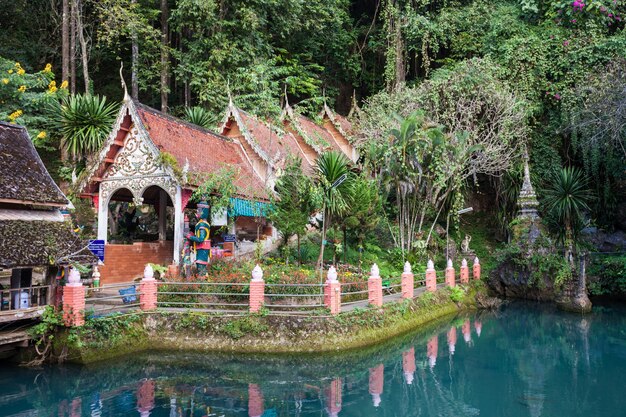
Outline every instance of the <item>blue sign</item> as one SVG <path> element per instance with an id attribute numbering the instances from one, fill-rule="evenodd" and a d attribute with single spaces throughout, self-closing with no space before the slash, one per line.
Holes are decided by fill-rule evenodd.
<path id="1" fill-rule="evenodd" d="M 88 248 L 94 255 L 98 257 L 101 262 L 104 262 L 104 255 L 105 241 L 103 240 L 89 240 L 89 243 Z"/>
<path id="2" fill-rule="evenodd" d="M 223 238 L 224 242 L 236 242 L 236 235 L 232 234 L 226 234 L 222 236 L 224 237 Z"/>

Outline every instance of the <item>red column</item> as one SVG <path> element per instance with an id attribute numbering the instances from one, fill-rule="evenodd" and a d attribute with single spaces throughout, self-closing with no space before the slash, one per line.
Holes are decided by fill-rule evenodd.
<path id="1" fill-rule="evenodd" d="M 404 267 L 404 271 L 401 277 L 401 284 L 402 298 L 407 299 L 412 299 L 414 296 L 414 276 L 411 269 L 411 265 L 407 261 Z"/>
<path id="2" fill-rule="evenodd" d="M 259 386 L 256 384 L 249 384 L 248 391 L 249 396 L 248 403 L 248 413 L 249 417 L 260 417 L 264 412 L 263 402 L 264 402 L 263 396 Z"/>
<path id="3" fill-rule="evenodd" d="M 252 271 L 252 279 L 250 283 L 250 294 L 249 298 L 250 308 L 250 312 L 254 313 L 259 312 L 264 303 L 264 288 L 265 284 L 263 278 L 263 273 L 258 264 Z"/>
<path id="4" fill-rule="evenodd" d="M 140 308 L 145 311 L 155 310 L 157 307 L 157 283 L 153 276 L 153 271 L 152 267 L 148 263 L 144 270 L 144 278 L 140 281 L 139 290 Z"/>
<path id="5" fill-rule="evenodd" d="M 368 280 L 368 301 L 370 305 L 379 307 L 383 305 L 382 286 L 382 280 L 379 273 L 379 270 L 376 264 L 372 266 L 370 278 Z"/>
<path id="6" fill-rule="evenodd" d="M 330 417 L 337 417 L 342 408 L 342 378 L 335 378 L 330 384 L 326 390 L 327 408 Z"/>
<path id="7" fill-rule="evenodd" d="M 381 395 L 383 391 L 384 379 L 384 365 L 380 363 L 377 367 L 369 369 L 369 392 L 372 396 L 372 399 L 374 407 L 379 407 L 381 400 Z"/>
<path id="8" fill-rule="evenodd" d="M 465 284 L 469 283 L 469 270 L 466 258 L 462 260 L 462 265 L 460 271 L 460 281 Z"/>
<path id="9" fill-rule="evenodd" d="M 480 280 L 481 274 L 481 265 L 480 267 L 479 259 L 476 257 L 474 261 L 473 268 L 473 276 L 474 280 Z"/>
<path id="10" fill-rule="evenodd" d="M 425 277 L 427 290 L 431 292 L 435 292 L 437 288 L 436 277 L 436 272 L 434 268 L 434 264 L 432 260 L 429 260 L 427 266 Z"/>
<path id="11" fill-rule="evenodd" d="M 140 382 L 138 386 L 137 393 L 137 409 L 139 412 L 141 417 L 147 417 L 150 415 L 150 411 L 154 408 L 155 404 L 155 383 L 152 379 L 147 379 Z"/>
<path id="12" fill-rule="evenodd" d="M 457 340 L 457 332 L 455 326 L 451 327 L 447 334 L 447 338 L 449 350 L 449 351 L 452 356 L 455 352 L 455 347 Z"/>
<path id="13" fill-rule="evenodd" d="M 415 357 L 415 351 L 413 347 L 412 348 L 402 353 L 403 363 L 403 372 L 405 380 L 408 385 L 411 385 L 414 379 L 414 374 L 416 370 Z"/>
<path id="14" fill-rule="evenodd" d="M 465 342 L 469 344 L 471 341 L 471 327 L 470 320 L 466 319 L 463 324 L 462 327 L 462 332 L 464 339 Z"/>
<path id="15" fill-rule="evenodd" d="M 454 268 L 450 259 L 448 259 L 447 263 L 447 267 L 445 271 L 445 278 L 446 286 L 450 287 L 454 287 L 455 285 L 455 272 Z"/>
<path id="16" fill-rule="evenodd" d="M 77 270 L 73 269 L 70 273 L 68 280 L 68 284 L 64 286 L 63 295 L 63 316 L 64 322 L 67 327 L 78 326 L 84 325 L 85 297 L 85 290 L 80 280 L 80 274 Z"/>
<path id="17" fill-rule="evenodd" d="M 337 273 L 334 267 L 332 265 L 329 269 L 327 276 L 327 280 L 324 289 L 324 301 L 325 305 L 330 311 L 332 315 L 340 314 L 341 308 L 341 290 L 339 281 L 337 279 Z"/>
<path id="18" fill-rule="evenodd" d="M 429 340 L 427 344 L 427 354 L 429 365 L 432 369 L 436 364 L 437 357 L 438 351 L 438 335 L 434 334 Z"/>

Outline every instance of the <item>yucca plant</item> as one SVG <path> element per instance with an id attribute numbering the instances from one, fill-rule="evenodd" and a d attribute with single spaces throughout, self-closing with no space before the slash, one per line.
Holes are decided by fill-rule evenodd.
<path id="1" fill-rule="evenodd" d="M 573 244 L 577 234 L 577 228 L 574 226 L 582 224 L 582 219 L 583 211 L 589 210 L 589 203 L 593 197 L 589 189 L 587 180 L 579 169 L 571 167 L 564 167 L 553 178 L 551 183 L 548 188 L 544 190 L 544 199 L 548 212 L 559 225 L 564 228 L 564 233 L 561 233 L 561 237 L 564 238 L 568 250 L 567 257 L 573 252 Z"/>
<path id="2" fill-rule="evenodd" d="M 117 103 L 107 103 L 107 97 L 87 94 L 82 95 L 78 94 L 65 98 L 61 103 L 56 112 L 55 123 L 62 135 L 62 145 L 68 154 L 76 160 L 80 160 L 99 150 L 110 131 L 116 115 L 118 107 Z"/>
<path id="3" fill-rule="evenodd" d="M 201 107 L 185 107 L 185 120 L 191 123 L 201 127 L 209 129 L 214 125 L 215 119 L 207 110 Z"/>

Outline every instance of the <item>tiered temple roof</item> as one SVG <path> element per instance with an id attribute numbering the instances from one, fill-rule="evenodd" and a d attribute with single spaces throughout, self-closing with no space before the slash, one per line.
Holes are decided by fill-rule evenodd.
<path id="1" fill-rule="evenodd" d="M 60 209 L 71 204 L 50 176 L 34 147 L 26 129 L 17 125 L 0 122 L 0 267 L 7 268 L 45 266 L 55 263 L 79 260 L 89 262 L 95 260 L 92 254 L 85 249 L 86 244 L 73 233 L 70 223 L 64 221 Z"/>

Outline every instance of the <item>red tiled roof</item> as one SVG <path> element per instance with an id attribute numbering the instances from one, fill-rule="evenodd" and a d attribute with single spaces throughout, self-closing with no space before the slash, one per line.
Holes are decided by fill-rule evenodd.
<path id="1" fill-rule="evenodd" d="M 280 138 L 278 132 L 270 130 L 269 126 L 259 120 L 255 117 L 239 109 L 239 113 L 241 117 L 246 129 L 252 138 L 267 155 L 269 158 L 274 159 L 279 154 L 283 153 L 280 144 Z"/>
<path id="2" fill-rule="evenodd" d="M 210 131 L 165 114 L 136 102 L 134 102 L 142 123 L 154 144 L 161 150 L 170 154 L 175 157 L 182 168 L 188 160 L 190 172 L 208 173 L 216 171 L 224 166 L 237 168 L 239 173 L 235 182 L 239 193 L 244 196 L 260 198 L 269 198 L 263 183 L 256 175 L 240 145 L 222 136 Z"/>
<path id="3" fill-rule="evenodd" d="M 303 169 L 307 169 L 308 164 L 305 156 L 294 138 L 287 133 L 283 133 L 279 134 L 275 131 L 271 133 L 268 126 L 260 121 L 255 117 L 250 115 L 244 111 L 239 110 L 241 117 L 252 137 L 259 145 L 273 160 L 278 153 L 279 158 L 277 165 L 283 169 L 288 155 L 299 157 L 303 162 Z"/>
<path id="4" fill-rule="evenodd" d="M 353 133 L 353 127 L 351 122 L 345 117 L 336 113 L 333 114 L 336 123 L 338 123 L 341 128 L 346 135 L 351 136 Z"/>
<path id="5" fill-rule="evenodd" d="M 297 115 L 297 122 L 308 138 L 318 145 L 321 150 L 332 149 L 342 153 L 342 150 L 328 131 L 303 115 Z"/>

